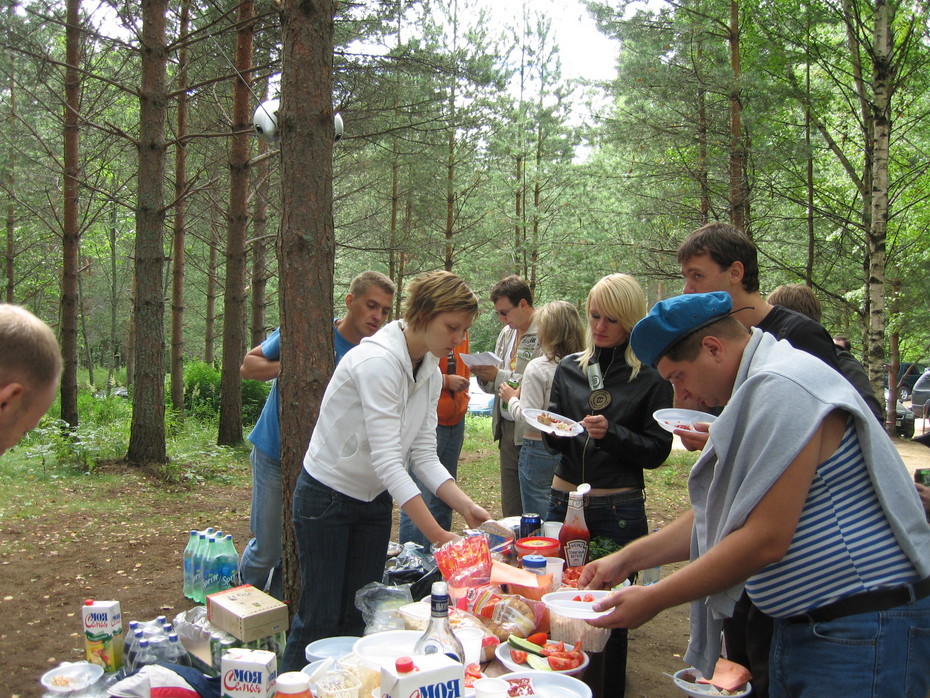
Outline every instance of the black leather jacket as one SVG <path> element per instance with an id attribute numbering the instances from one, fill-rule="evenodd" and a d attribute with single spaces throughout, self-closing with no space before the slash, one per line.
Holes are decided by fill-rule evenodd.
<path id="1" fill-rule="evenodd" d="M 603 439 L 590 439 L 586 431 L 572 439 L 544 434 L 545 442 L 550 451 L 563 454 L 555 474 L 574 485 L 586 482 L 594 488 L 644 488 L 643 469 L 655 469 L 664 462 L 671 450 L 672 434 L 664 430 L 652 417 L 655 410 L 671 407 L 673 402 L 673 386 L 650 367 L 642 366 L 635 379 L 629 380 L 632 371 L 623 358 L 628 345 L 624 344 L 611 349 L 603 349 L 589 361 L 599 360 L 606 388 L 613 398 L 605 409 L 594 412 L 587 403 L 591 392 L 586 375 L 578 364 L 578 353 L 565 357 L 556 370 L 550 395 L 550 410 L 578 422 L 588 414 L 602 414 L 609 420 L 608 431 Z M 611 365 L 614 351 L 617 356 Z"/>

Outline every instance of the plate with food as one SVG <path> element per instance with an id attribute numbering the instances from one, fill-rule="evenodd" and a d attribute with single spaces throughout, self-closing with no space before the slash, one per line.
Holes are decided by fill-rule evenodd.
<path id="1" fill-rule="evenodd" d="M 528 408 L 523 410 L 523 415 L 528 425 L 545 432 L 561 436 L 576 436 L 582 432 L 584 428 L 581 424 L 563 416 L 547 410 L 532 409 Z"/>
<path id="2" fill-rule="evenodd" d="M 72 663 L 66 663 L 43 674 L 40 680 L 43 686 L 51 691 L 63 693 L 81 690 L 95 683 L 104 673 L 103 667 L 85 661 Z"/>
<path id="3" fill-rule="evenodd" d="M 514 697 L 521 696 L 535 696 L 539 698 L 592 698 L 592 691 L 587 685 L 577 678 L 559 673 L 528 670 L 513 672 L 505 674 L 500 677 L 508 682 L 511 687 L 508 692 L 508 696 Z"/>
<path id="4" fill-rule="evenodd" d="M 613 590 L 570 590 L 551 592 L 543 595 L 542 600 L 547 607 L 566 617 L 584 620 L 591 620 L 609 614 L 613 609 L 598 612 L 593 610 L 594 603 L 613 593 Z"/>
<path id="5" fill-rule="evenodd" d="M 575 650 L 576 645 L 562 642 L 548 641 L 541 646 L 528 640 L 511 635 L 508 641 L 500 643 L 495 650 L 496 658 L 510 671 L 534 670 L 540 672 L 572 676 L 583 673 L 589 662 L 589 655 L 580 649 Z"/>
<path id="6" fill-rule="evenodd" d="M 677 687 L 693 698 L 699 698 L 709 696 L 726 696 L 738 698 L 744 698 L 751 693 L 751 686 L 746 682 L 729 690 L 715 686 L 705 680 L 700 671 L 694 668 L 681 669 L 672 676 L 673 680 Z"/>
<path id="7" fill-rule="evenodd" d="M 717 417 L 709 413 L 693 410 L 678 408 L 669 408 L 655 411 L 652 416 L 660 426 L 667 431 L 672 432 L 678 429 L 697 431 L 706 431 L 706 429 L 696 429 L 695 424 L 710 425 Z"/>

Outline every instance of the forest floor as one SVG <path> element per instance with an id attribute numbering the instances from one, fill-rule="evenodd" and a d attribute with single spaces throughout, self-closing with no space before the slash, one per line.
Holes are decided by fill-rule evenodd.
<path id="1" fill-rule="evenodd" d="M 240 477 L 237 484 L 207 484 L 196 489 L 174 488 L 140 470 L 112 464 L 89 477 L 65 479 L 59 488 L 36 488 L 35 516 L 0 517 L 0 674 L 7 677 L 0 696 L 41 696 L 40 674 L 64 661 L 76 661 L 84 658 L 79 608 L 85 598 L 119 599 L 124 620 L 146 620 L 162 614 L 171 618 L 194 605 L 182 595 L 181 555 L 189 530 L 214 526 L 232 534 L 240 547 L 248 536 L 250 490 L 247 482 Z M 687 607 L 669 609 L 642 628 L 630 632 L 627 696 L 659 698 L 681 695 L 662 673 L 684 668 L 682 658 L 688 639 Z M 657 495 L 648 499 L 650 526 L 660 526 L 679 515 L 679 504 Z M 930 467 L 930 449 L 907 441 L 895 440 L 909 468 Z"/>

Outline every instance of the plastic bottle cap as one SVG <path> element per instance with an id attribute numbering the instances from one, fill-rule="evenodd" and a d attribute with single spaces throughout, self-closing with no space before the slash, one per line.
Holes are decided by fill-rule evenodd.
<path id="1" fill-rule="evenodd" d="M 292 694 L 305 693 L 309 691 L 309 676 L 302 672 L 296 671 L 280 673 L 276 678 L 277 693 Z"/>
<path id="2" fill-rule="evenodd" d="M 415 670 L 415 666 L 412 657 L 399 657 L 395 663 L 395 668 L 398 673 L 409 673 Z"/>
<path id="3" fill-rule="evenodd" d="M 528 554 L 523 556 L 522 561 L 522 566 L 527 569 L 531 568 L 535 570 L 540 569 L 545 569 L 546 565 L 546 557 L 538 554 Z"/>
<path id="4" fill-rule="evenodd" d="M 591 485 L 587 483 L 582 483 L 578 485 L 575 491 L 579 494 L 583 496 L 588 494 L 591 490 Z"/>

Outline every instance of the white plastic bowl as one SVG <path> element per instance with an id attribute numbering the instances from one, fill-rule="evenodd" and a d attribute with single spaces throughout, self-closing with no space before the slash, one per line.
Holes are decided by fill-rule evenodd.
<path id="1" fill-rule="evenodd" d="M 351 653 L 355 643 L 359 638 L 356 636 L 335 636 L 337 637 L 324 638 L 313 642 L 307 645 L 305 649 L 305 655 L 306 661 L 311 663 L 329 657 L 336 659 L 343 657 Z"/>
<path id="2" fill-rule="evenodd" d="M 392 667 L 397 659 L 404 656 L 411 656 L 417 641 L 424 633 L 418 630 L 392 630 L 367 635 L 356 640 L 352 649 L 354 653 L 373 669 L 379 672 L 382 665 Z"/>
<path id="3" fill-rule="evenodd" d="M 675 685 L 689 696 L 696 698 L 704 698 L 718 696 L 728 696 L 728 698 L 744 698 L 750 695 L 752 691 L 751 687 L 748 683 L 739 688 L 737 693 L 723 693 L 712 685 L 687 681 L 682 677 L 686 674 L 692 674 L 695 680 L 703 678 L 701 672 L 694 668 L 688 668 L 677 671 L 672 677 Z"/>
<path id="4" fill-rule="evenodd" d="M 592 607 L 594 603 L 613 593 L 612 590 L 564 590 L 544 594 L 542 600 L 550 611 L 554 610 L 565 617 L 586 620 L 594 619 L 610 613 L 613 609 L 597 612 Z M 578 601 L 572 600 L 579 596 L 584 597 L 590 596 L 593 601 Z"/>

